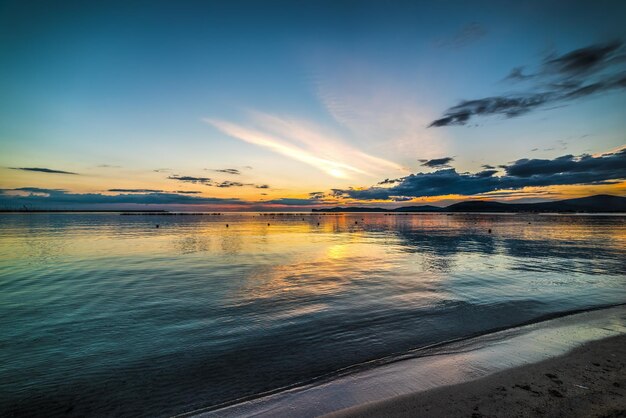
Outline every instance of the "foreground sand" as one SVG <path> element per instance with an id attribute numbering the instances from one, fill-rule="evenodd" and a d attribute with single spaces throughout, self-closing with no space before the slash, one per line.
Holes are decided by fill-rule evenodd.
<path id="1" fill-rule="evenodd" d="M 331 417 L 521 417 L 543 416 L 554 417 L 626 417 L 626 334 L 588 343 L 565 355 L 537 363 L 508 370 L 470 382 L 407 395 L 343 410 L 326 416 Z"/>

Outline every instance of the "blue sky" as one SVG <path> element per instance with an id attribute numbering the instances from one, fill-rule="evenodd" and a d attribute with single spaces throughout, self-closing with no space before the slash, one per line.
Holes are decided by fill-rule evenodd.
<path id="1" fill-rule="evenodd" d="M 158 190 L 163 194 L 198 191 L 180 199 L 181 206 L 193 203 L 189 196 L 198 197 L 197 205 L 235 204 L 274 207 L 283 199 L 308 205 L 344 203 L 393 204 L 394 200 L 360 202 L 332 190 L 370 189 L 383 180 L 453 168 L 459 173 L 482 171 L 482 165 L 506 165 L 522 159 L 552 160 L 561 156 L 599 155 L 614 152 L 626 143 L 626 97 L 622 84 L 610 81 L 623 76 L 626 4 L 619 1 L 466 2 L 454 1 L 420 2 L 345 1 L 325 2 L 165 2 L 151 1 L 55 2 L 1 1 L 0 10 L 0 184 L 5 201 L 33 194 L 23 188 L 59 189 L 68 194 L 116 196 L 110 189 Z M 428 127 L 461 101 L 497 97 L 520 97 L 571 80 L 587 84 L 601 80 L 612 85 L 592 94 L 572 95 L 573 90 L 554 90 L 557 97 L 514 116 L 500 113 L 478 115 L 465 124 Z M 620 171 L 594 183 L 511 189 L 511 198 L 551 198 L 609 191 L 622 195 L 625 190 Z M 615 45 L 596 67 L 574 74 L 550 69 L 549 61 L 585 47 L 599 52 L 605 45 Z M 435 196 L 414 190 L 401 201 L 446 201 L 467 198 L 443 189 Z M 453 157 L 448 167 L 424 166 L 423 160 Z M 520 68 L 523 78 L 507 79 L 513 68 Z M 21 168 L 40 168 L 77 173 L 67 174 Z M 55 196 L 40 192 L 38 202 Z M 310 199 L 313 192 L 323 192 L 324 198 Z M 504 167 L 493 176 L 508 175 Z M 146 202 L 159 202 L 147 193 Z"/>

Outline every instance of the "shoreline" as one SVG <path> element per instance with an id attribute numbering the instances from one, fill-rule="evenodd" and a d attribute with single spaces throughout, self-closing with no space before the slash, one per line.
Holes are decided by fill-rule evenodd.
<path id="1" fill-rule="evenodd" d="M 545 360 L 557 358 L 586 343 L 626 334 L 626 305 L 582 312 L 491 333 L 435 347 L 426 351 L 419 357 L 401 359 L 366 370 L 339 376 L 330 381 L 314 383 L 288 389 L 257 398 L 221 407 L 191 411 L 177 416 L 222 417 L 256 416 L 261 417 L 318 417 L 333 413 L 342 413 L 396 399 L 402 396 L 416 396 L 430 390 L 443 389 L 520 367 L 535 364 Z"/>
<path id="2" fill-rule="evenodd" d="M 586 343 L 561 356 L 499 372 L 479 379 L 455 385 L 446 386 L 341 410 L 324 416 L 328 418 L 411 417 L 427 417 L 470 416 L 474 418 L 487 417 L 542 416 L 595 417 L 626 417 L 626 333 Z"/>

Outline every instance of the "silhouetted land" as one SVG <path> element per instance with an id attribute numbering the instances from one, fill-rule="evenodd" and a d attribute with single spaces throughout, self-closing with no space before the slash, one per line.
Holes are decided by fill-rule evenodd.
<path id="1" fill-rule="evenodd" d="M 485 212 L 489 213 L 522 212 L 595 213 L 613 213 L 626 212 L 626 197 L 607 195 L 597 195 L 588 197 L 556 201 L 533 203 L 504 203 L 495 201 L 481 200 L 459 202 L 445 207 L 439 207 L 431 205 L 407 206 L 390 209 L 371 207 L 337 207 L 311 210 L 316 213 L 367 212 L 408 213 L 469 212 Z M 183 215 L 190 214 L 203 215 L 208 214 L 217 216 L 221 213 L 189 212 L 172 212 L 165 210 L 112 210 L 58 209 L 39 209 L 21 208 L 19 209 L 0 209 L 0 213 L 120 213 L 124 215 Z"/>
<path id="2" fill-rule="evenodd" d="M 579 212 L 588 213 L 626 212 L 626 197 L 607 195 L 596 195 L 588 197 L 556 201 L 535 203 L 505 203 L 493 201 L 468 201 L 456 203 L 445 207 L 438 207 L 430 205 L 400 207 L 393 209 L 362 207 L 339 207 L 324 209 L 313 209 L 312 212 L 388 212 L 392 213 L 403 212 L 564 212 L 575 213 Z"/>

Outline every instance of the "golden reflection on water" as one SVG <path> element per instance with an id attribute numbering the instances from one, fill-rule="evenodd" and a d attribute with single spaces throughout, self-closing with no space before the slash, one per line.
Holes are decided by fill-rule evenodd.
<path id="1" fill-rule="evenodd" d="M 431 215 L 337 214 L 333 215 L 303 214 L 284 216 L 237 215 L 222 217 L 195 217 L 189 221 L 172 217 L 122 217 L 110 214 L 108 222 L 91 224 L 87 221 L 55 225 L 54 217 L 42 228 L 24 221 L 28 215 L 3 218 L 3 232 L 0 238 L 0 261 L 18 258 L 41 263 L 64 259 L 155 257 L 189 257 L 201 255 L 212 257 L 238 257 L 260 265 L 287 266 L 293 271 L 315 268 L 330 272 L 334 264 L 340 272 L 347 259 L 351 264 L 375 260 L 379 263 L 392 261 L 404 252 L 405 261 L 422 271 L 448 271 L 486 262 L 496 266 L 505 259 L 495 257 L 507 252 L 512 242 L 519 242 L 553 247 L 587 245 L 618 251 L 626 246 L 626 228 L 624 218 L 616 217 L 601 219 L 588 217 L 544 215 Z"/>

